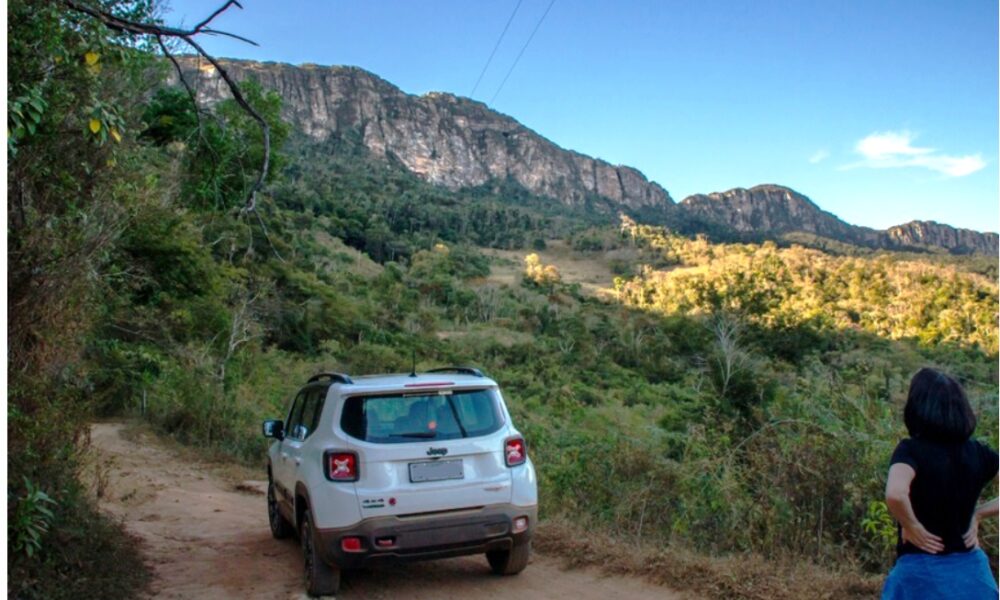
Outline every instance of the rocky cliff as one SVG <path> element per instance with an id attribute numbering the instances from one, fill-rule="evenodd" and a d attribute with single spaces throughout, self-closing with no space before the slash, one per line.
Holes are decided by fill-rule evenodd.
<path id="1" fill-rule="evenodd" d="M 853 243 L 872 244 L 877 242 L 878 234 L 876 230 L 849 225 L 830 213 L 823 211 L 807 197 L 785 187 L 776 185 L 760 185 L 749 189 L 738 188 L 727 191 L 708 194 L 697 194 L 686 198 L 680 203 L 690 217 L 704 222 L 720 225 L 739 233 L 759 233 L 778 234 L 799 231 Z"/>
<path id="2" fill-rule="evenodd" d="M 786 187 L 775 185 L 761 185 L 748 189 L 738 188 L 723 192 L 693 195 L 684 199 L 679 205 L 690 221 L 749 235 L 772 236 L 796 232 L 803 232 L 852 244 L 874 248 L 901 249 L 942 248 L 955 253 L 972 253 L 997 254 L 1000 249 L 1000 237 L 994 233 L 983 233 L 932 222 L 916 221 L 884 230 L 880 230 L 848 224 L 830 213 L 822 210 L 807 197 Z"/>
<path id="3" fill-rule="evenodd" d="M 965 229 L 957 228 L 932 221 L 913 221 L 905 224 L 889 228 L 885 234 L 892 243 L 904 246 L 927 246 L 944 248 L 954 253 L 978 253 L 996 255 L 1000 252 L 1000 236 L 995 233 L 986 233 Z"/>
<path id="4" fill-rule="evenodd" d="M 509 117 L 490 110 L 485 104 L 449 94 L 431 93 L 421 96 L 410 95 L 371 73 L 352 67 L 328 67 L 222 60 L 223 67 L 237 80 L 255 78 L 264 88 L 276 90 L 283 98 L 284 116 L 309 137 L 321 141 L 338 132 L 358 131 L 366 147 L 377 156 L 393 156 L 410 170 L 430 182 L 455 189 L 511 179 L 535 195 L 552 198 L 568 206 L 583 205 L 588 199 L 602 199 L 631 210 L 668 210 L 674 204 L 666 190 L 631 167 L 619 166 L 563 149 Z M 188 78 L 202 102 L 210 103 L 229 97 L 229 91 L 212 66 L 189 57 L 180 59 Z"/>

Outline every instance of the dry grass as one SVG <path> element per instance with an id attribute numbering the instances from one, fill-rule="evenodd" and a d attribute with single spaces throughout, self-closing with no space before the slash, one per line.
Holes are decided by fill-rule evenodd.
<path id="1" fill-rule="evenodd" d="M 567 567 L 587 566 L 599 568 L 608 575 L 638 576 L 696 598 L 766 600 L 832 599 L 845 600 L 878 598 L 883 577 L 864 575 L 854 572 L 832 570 L 806 561 L 789 558 L 785 560 L 771 560 L 748 554 L 712 557 L 697 554 L 688 550 L 635 544 L 599 536 L 565 520 L 551 519 L 541 523 L 532 543 L 538 551 L 563 558 Z"/>
<path id="2" fill-rule="evenodd" d="M 614 275 L 603 252 L 588 253 L 575 251 L 562 240 L 549 240 L 545 250 L 537 251 L 528 249 L 516 250 L 482 249 L 483 253 L 497 260 L 492 263 L 490 276 L 485 281 L 511 285 L 519 285 L 524 271 L 524 259 L 529 254 L 538 254 L 543 264 L 556 266 L 564 282 L 569 284 L 578 283 L 585 294 L 599 297 L 613 295 L 613 283 Z"/>
<path id="3" fill-rule="evenodd" d="M 536 340 L 531 334 L 499 326 L 477 325 L 471 328 L 439 331 L 435 334 L 438 339 L 445 340 L 460 341 L 465 344 L 490 343 L 495 343 L 507 348 L 520 344 L 529 344 Z"/>

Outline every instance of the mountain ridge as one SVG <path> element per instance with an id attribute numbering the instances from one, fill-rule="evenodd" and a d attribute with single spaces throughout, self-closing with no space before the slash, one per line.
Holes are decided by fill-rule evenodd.
<path id="1" fill-rule="evenodd" d="M 769 184 L 689 196 L 677 204 L 663 185 L 649 179 L 636 168 L 615 164 L 561 147 L 512 118 L 489 108 L 485 103 L 444 92 L 429 92 L 422 95 L 408 94 L 386 80 L 358 67 L 219 59 L 235 80 L 256 79 L 263 88 L 276 91 L 283 99 L 283 115 L 309 139 L 320 143 L 333 135 L 355 131 L 366 149 L 376 157 L 396 159 L 407 169 L 430 183 L 456 190 L 507 180 L 514 182 L 534 195 L 552 199 L 571 209 L 599 210 L 612 216 L 621 210 L 693 232 L 707 229 L 729 235 L 778 236 L 796 231 L 870 248 L 918 250 L 940 248 L 956 254 L 973 253 L 996 254 L 1000 249 L 1000 236 L 928 221 L 912 221 L 882 230 L 849 224 L 815 204 L 809 197 L 784 186 Z M 178 57 L 186 78 L 195 88 L 199 101 L 209 104 L 228 98 L 230 93 L 212 66 L 194 57 Z"/>
<path id="2" fill-rule="evenodd" d="M 678 205 L 696 222 L 725 227 L 740 234 L 770 234 L 777 235 L 802 232 L 872 248 L 917 250 L 931 248 L 941 248 L 955 254 L 975 253 L 996 254 L 1000 249 L 1000 236 L 991 232 L 979 232 L 925 220 L 915 220 L 881 230 L 847 223 L 832 213 L 822 209 L 808 197 L 790 188 L 776 184 L 762 184 L 748 188 L 734 188 L 726 191 L 692 195 L 683 199 Z"/>
<path id="3" fill-rule="evenodd" d="M 309 137 L 320 142 L 333 133 L 354 129 L 359 131 L 364 145 L 376 156 L 394 155 L 403 165 L 431 183 L 454 189 L 483 185 L 492 180 L 512 179 L 533 194 L 553 198 L 568 206 L 583 206 L 588 199 L 604 198 L 632 210 L 649 209 L 668 211 L 674 204 L 666 190 L 635 169 L 567 151 L 508 116 L 491 110 L 483 103 L 438 91 L 419 96 L 407 94 L 378 76 L 356 67 L 318 67 L 221 59 L 221 63 L 237 81 L 254 76 L 264 88 L 276 90 L 284 100 L 283 114 Z M 228 89 L 211 67 L 189 57 L 179 57 L 187 78 L 197 90 L 199 101 L 211 103 L 228 97 Z"/>
<path id="4" fill-rule="evenodd" d="M 848 224 L 832 213 L 823 210 L 808 197 L 790 188 L 776 184 L 761 184 L 750 188 L 733 188 L 727 191 L 691 195 L 682 200 L 681 205 L 694 217 L 710 222 L 727 226 L 739 233 L 785 233 L 800 231 L 866 245 L 875 243 L 877 236 L 876 230 L 870 228 Z"/>

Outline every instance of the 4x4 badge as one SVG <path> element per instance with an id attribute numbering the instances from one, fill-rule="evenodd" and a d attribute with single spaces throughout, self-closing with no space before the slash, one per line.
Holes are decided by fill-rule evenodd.
<path id="1" fill-rule="evenodd" d="M 445 456 L 448 452 L 448 448 L 438 448 L 430 447 L 426 452 L 428 456 Z"/>

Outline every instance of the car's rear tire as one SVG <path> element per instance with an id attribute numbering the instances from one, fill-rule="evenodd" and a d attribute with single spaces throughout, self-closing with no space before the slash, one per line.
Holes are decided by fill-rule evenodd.
<path id="1" fill-rule="evenodd" d="M 515 575 L 524 570 L 529 561 L 531 550 L 530 540 L 521 544 L 515 545 L 511 548 L 506 550 L 501 550 L 487 551 L 486 556 L 493 573 L 499 575 Z"/>
<path id="2" fill-rule="evenodd" d="M 323 561 L 316 543 L 310 511 L 306 510 L 303 514 L 300 531 L 300 536 L 305 565 L 305 575 L 307 594 L 313 596 L 333 595 L 338 592 L 340 585 L 340 569 L 330 565 Z"/>
<path id="3" fill-rule="evenodd" d="M 292 526 L 280 511 L 275 493 L 274 484 L 272 479 L 269 474 L 267 493 L 267 505 L 269 522 L 272 535 L 275 539 L 283 539 L 287 538 L 292 534 L 294 530 Z"/>

